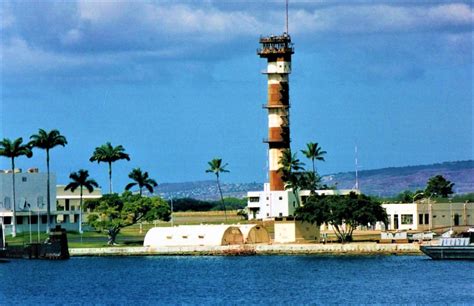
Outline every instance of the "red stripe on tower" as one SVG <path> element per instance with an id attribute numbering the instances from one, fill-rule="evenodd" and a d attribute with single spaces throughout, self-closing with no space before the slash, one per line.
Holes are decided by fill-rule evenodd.
<path id="1" fill-rule="evenodd" d="M 279 161 L 283 151 L 290 148 L 289 101 L 289 75 L 291 72 L 291 56 L 294 52 L 293 46 L 290 36 L 285 33 L 280 36 L 275 36 L 261 37 L 259 42 L 261 46 L 257 52 L 260 57 L 267 59 L 267 70 L 263 73 L 267 74 L 268 82 L 268 98 L 266 106 L 268 113 L 268 139 L 264 142 L 268 142 L 269 152 L 269 176 L 270 190 L 275 191 L 280 190 L 284 190 L 284 184 L 281 174 L 278 170 L 281 166 Z"/>

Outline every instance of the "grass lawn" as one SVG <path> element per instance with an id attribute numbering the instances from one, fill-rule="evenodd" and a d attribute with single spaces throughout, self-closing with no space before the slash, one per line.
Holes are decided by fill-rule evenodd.
<path id="1" fill-rule="evenodd" d="M 227 222 L 225 219 L 223 211 L 210 211 L 208 212 L 177 212 L 173 214 L 174 219 L 173 221 L 174 225 L 192 225 L 204 223 L 209 224 L 224 224 L 247 223 L 247 220 L 243 220 L 237 215 L 237 211 L 227 211 Z M 120 246 L 128 245 L 133 246 L 143 246 L 144 237 L 149 229 L 156 226 L 171 226 L 171 222 L 156 221 L 156 222 L 138 224 L 128 227 L 122 229 L 117 237 L 117 241 Z M 77 232 L 68 232 L 68 241 L 69 247 L 76 248 L 107 247 L 107 233 L 91 231 L 86 231 L 81 235 Z M 30 243 L 30 236 L 29 232 L 19 234 L 14 238 L 10 236 L 6 236 L 6 242 L 10 245 L 25 245 Z M 32 232 L 31 237 L 31 241 L 34 243 L 38 242 L 38 237 L 37 232 Z M 41 232 L 39 240 L 42 243 L 47 237 L 46 233 Z"/>

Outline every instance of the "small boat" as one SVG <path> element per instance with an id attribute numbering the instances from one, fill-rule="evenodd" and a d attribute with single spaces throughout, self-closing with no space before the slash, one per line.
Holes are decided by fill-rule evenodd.
<path id="1" fill-rule="evenodd" d="M 438 245 L 424 245 L 420 247 L 421 251 L 433 259 L 455 259 L 474 260 L 474 228 L 470 228 L 465 232 L 461 233 L 461 235 L 457 237 L 441 237 Z"/>

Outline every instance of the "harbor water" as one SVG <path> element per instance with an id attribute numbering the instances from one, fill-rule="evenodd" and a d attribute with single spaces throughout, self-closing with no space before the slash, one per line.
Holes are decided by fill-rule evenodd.
<path id="1" fill-rule="evenodd" d="M 309 256 L 166 256 L 130 257 L 77 257 L 66 261 L 14 260 L 0 265 L 0 305 L 51 304 L 177 304 L 325 304 L 329 303 L 344 304 L 474 304 L 474 261 L 434 261 L 425 256 Z"/>

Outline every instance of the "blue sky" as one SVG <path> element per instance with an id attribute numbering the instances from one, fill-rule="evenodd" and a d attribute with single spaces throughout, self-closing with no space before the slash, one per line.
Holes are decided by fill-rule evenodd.
<path id="1" fill-rule="evenodd" d="M 135 167 L 141 167 L 160 183 L 212 179 L 204 170 L 212 157 L 222 157 L 231 172 L 222 178 L 228 182 L 262 182 L 266 180 L 266 145 L 261 142 L 267 132 L 267 116 L 261 106 L 266 100 L 266 77 L 260 74 L 266 63 L 255 54 L 260 35 L 279 34 L 284 31 L 284 0 L 278 1 L 53 1 L 1 1 L 1 81 L 0 138 L 27 138 L 39 129 L 59 129 L 69 140 L 67 147 L 53 149 L 51 167 L 58 177 L 58 183 L 67 183 L 69 173 L 85 167 L 102 186 L 107 187 L 106 164 L 92 164 L 88 160 L 95 147 L 109 141 L 116 145 L 121 144 L 131 156 L 131 162 L 121 161 L 114 164 L 114 188 L 119 191 L 128 181 L 127 174 Z M 289 28 L 295 47 L 290 83 L 292 148 L 299 151 L 309 141 L 318 142 L 328 152 L 325 163 L 319 163 L 318 168 L 322 174 L 354 170 L 354 146 L 358 145 L 360 169 L 435 163 L 440 162 L 473 159 L 472 69 L 473 16 L 472 3 L 466 1 L 290 1 Z M 34 167 L 45 168 L 44 152 L 36 151 L 33 159 L 19 158 L 17 164 L 23 168 Z M 1 159 L 1 168 L 9 168 L 8 160 Z"/>

